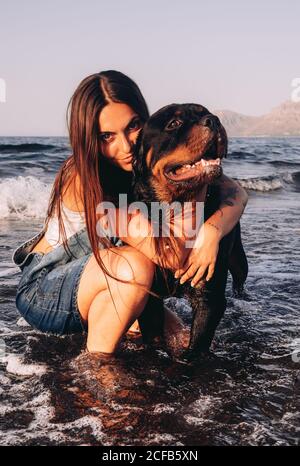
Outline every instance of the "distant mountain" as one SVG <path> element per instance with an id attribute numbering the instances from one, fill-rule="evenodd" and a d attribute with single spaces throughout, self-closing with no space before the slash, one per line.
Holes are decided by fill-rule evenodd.
<path id="1" fill-rule="evenodd" d="M 229 136 L 283 136 L 300 136 L 300 102 L 298 103 L 288 101 L 271 110 L 272 111 L 265 115 L 256 117 L 254 116 L 248 116 L 227 110 L 217 110 L 213 112 L 219 117 Z"/>

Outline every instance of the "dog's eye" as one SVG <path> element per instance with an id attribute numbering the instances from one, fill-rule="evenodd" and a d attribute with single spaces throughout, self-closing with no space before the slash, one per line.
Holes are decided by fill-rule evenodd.
<path id="1" fill-rule="evenodd" d="M 173 130 L 179 128 L 181 125 L 182 127 L 183 121 L 179 119 L 173 119 L 166 125 L 165 129 L 168 130 Z"/>

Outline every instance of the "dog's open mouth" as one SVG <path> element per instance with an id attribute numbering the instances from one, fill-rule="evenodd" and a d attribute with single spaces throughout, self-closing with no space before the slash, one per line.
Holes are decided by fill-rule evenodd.
<path id="1" fill-rule="evenodd" d="M 221 158 L 212 159 L 202 158 L 202 155 L 201 158 L 195 161 L 182 164 L 170 165 L 166 166 L 164 170 L 164 175 L 169 179 L 173 181 L 185 181 L 192 178 L 202 175 L 221 165 Z"/>
<path id="2" fill-rule="evenodd" d="M 221 161 L 223 154 L 214 140 L 202 153 L 197 156 L 193 157 L 189 160 L 169 162 L 164 168 L 164 174 L 166 178 L 173 182 L 181 182 L 200 177 L 214 177 L 220 173 L 221 167 Z"/>

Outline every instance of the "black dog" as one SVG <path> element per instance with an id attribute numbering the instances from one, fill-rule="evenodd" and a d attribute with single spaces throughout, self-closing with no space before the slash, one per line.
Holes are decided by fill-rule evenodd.
<path id="1" fill-rule="evenodd" d="M 184 202 L 194 200 L 202 185 L 209 185 L 205 205 L 205 219 L 209 218 L 218 208 L 220 204 L 219 186 L 215 182 L 222 174 L 221 159 L 227 155 L 227 139 L 226 132 L 217 117 L 213 115 L 204 107 L 194 104 L 172 104 L 161 109 L 150 117 L 139 136 L 136 146 L 133 163 L 135 199 L 149 205 L 154 201 L 171 203 L 175 201 Z M 174 278 L 170 271 L 165 273 L 168 290 L 173 287 L 173 296 L 184 296 L 189 299 L 193 312 L 193 319 L 189 347 L 189 355 L 209 350 L 215 331 L 226 309 L 225 289 L 229 269 L 232 275 L 234 289 L 241 292 L 248 273 L 247 261 L 241 242 L 239 223 L 228 235 L 221 240 L 214 275 L 210 281 L 202 283 L 202 287 L 198 289 L 192 288 L 188 282 L 181 286 Z M 163 300 L 150 295 L 148 302 L 139 321 L 144 340 L 148 343 L 163 332 Z M 167 297 L 169 292 L 164 286 L 161 275 L 158 270 L 151 290 L 163 297 Z"/>

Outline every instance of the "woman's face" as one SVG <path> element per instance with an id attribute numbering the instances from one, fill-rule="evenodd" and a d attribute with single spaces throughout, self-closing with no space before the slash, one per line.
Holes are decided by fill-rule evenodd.
<path id="1" fill-rule="evenodd" d="M 126 104 L 113 102 L 106 105 L 101 112 L 99 118 L 99 122 L 101 151 L 104 157 L 113 164 L 126 171 L 132 171 L 132 162 L 133 148 L 137 138 L 138 134 L 142 127 L 142 123 L 140 117 Z"/>

